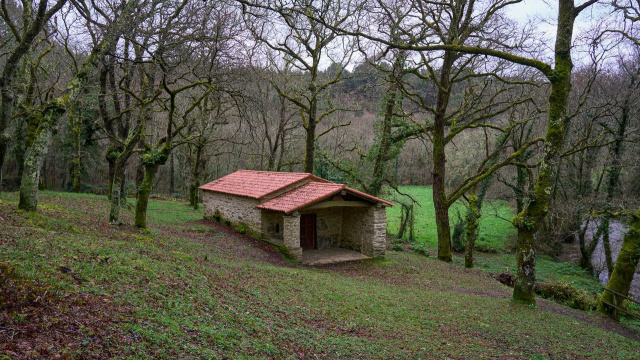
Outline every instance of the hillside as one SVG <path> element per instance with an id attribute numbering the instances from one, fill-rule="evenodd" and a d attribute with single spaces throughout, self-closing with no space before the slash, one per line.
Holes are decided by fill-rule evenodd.
<path id="1" fill-rule="evenodd" d="M 202 214 L 177 201 L 151 200 L 149 211 L 150 233 L 143 233 L 130 226 L 110 226 L 107 221 L 108 204 L 105 197 L 43 192 L 38 213 L 16 212 L 17 193 L 0 194 L 0 359 L 46 358 L 205 359 L 280 359 L 499 358 L 515 359 L 580 358 L 637 358 L 640 348 L 638 334 L 594 313 L 582 312 L 539 299 L 537 309 L 511 303 L 511 290 L 492 279 L 483 270 L 469 270 L 412 253 L 389 252 L 385 260 L 311 268 L 288 262 L 274 248 L 218 224 L 202 219 Z M 130 209 L 123 216 L 124 223 L 133 223 Z"/>

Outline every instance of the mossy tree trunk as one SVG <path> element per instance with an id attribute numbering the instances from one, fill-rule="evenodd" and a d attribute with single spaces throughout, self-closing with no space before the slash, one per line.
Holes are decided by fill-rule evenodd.
<path id="1" fill-rule="evenodd" d="M 172 150 L 172 147 L 169 141 L 158 149 L 150 149 L 141 156 L 141 161 L 144 168 L 144 176 L 142 181 L 138 187 L 137 194 L 137 198 L 135 210 L 135 218 L 134 225 L 139 228 L 146 229 L 146 215 L 149 197 L 153 188 L 154 181 L 158 168 L 166 163 Z"/>
<path id="2" fill-rule="evenodd" d="M 111 200 L 112 190 L 117 159 L 122 149 L 118 149 L 114 146 L 110 146 L 107 150 L 105 157 L 107 161 L 108 165 L 108 181 L 107 196 L 109 200 Z"/>
<path id="3" fill-rule="evenodd" d="M 37 115 L 40 119 L 34 142 L 28 151 L 29 152 L 25 160 L 25 166 L 20 188 L 20 197 L 19 208 L 33 212 L 37 209 L 38 195 L 38 184 L 40 177 L 40 170 L 35 167 L 42 167 L 48 148 L 50 139 L 59 119 L 66 111 L 68 107 L 74 104 L 83 93 L 87 83 L 92 77 L 93 73 L 97 67 L 100 60 L 108 49 L 113 48 L 122 32 L 129 26 L 131 15 L 139 0 L 129 0 L 124 6 L 121 14 L 111 25 L 98 45 L 94 47 L 92 51 L 86 59 L 81 68 L 73 78 L 67 83 L 65 91 L 58 97 L 52 99 L 42 106 L 42 110 Z"/>
<path id="4" fill-rule="evenodd" d="M 480 182 L 480 184 L 472 187 L 471 194 L 467 208 L 467 213 L 465 219 L 465 237 L 466 241 L 465 248 L 465 268 L 474 268 L 473 257 L 473 251 L 478 235 L 478 230 L 479 220 L 481 216 L 484 199 L 492 181 L 493 176 L 488 176 Z M 495 150 L 492 154 L 487 153 L 486 163 L 482 167 L 490 167 L 498 163 L 499 151 L 506 143 L 511 133 L 511 129 L 501 134 L 496 143 Z M 516 153 L 519 150 L 515 149 Z M 479 190 L 476 189 L 479 185 Z"/>
<path id="5" fill-rule="evenodd" d="M 174 127 L 174 123 L 177 109 L 176 102 L 177 96 L 183 91 L 203 85 L 207 85 L 206 82 L 199 81 L 188 84 L 176 89 L 171 89 L 164 80 L 161 85 L 169 96 L 169 107 L 166 134 L 154 147 L 144 141 L 143 146 L 145 151 L 140 158 L 142 164 L 145 170 L 143 179 L 138 188 L 135 212 L 135 226 L 141 228 L 146 228 L 146 214 L 149 196 L 153 187 L 153 181 L 159 167 L 165 164 L 169 158 L 173 149 L 179 144 L 174 142 L 174 138 L 186 128 L 189 120 L 189 114 L 209 95 L 213 88 L 208 86 L 201 96 L 194 101 L 185 111 L 182 115 L 183 122 L 179 125 Z"/>
<path id="6" fill-rule="evenodd" d="M 125 167 L 126 161 L 124 157 L 116 159 L 116 163 L 114 166 L 114 174 L 113 174 L 111 190 L 110 201 L 111 206 L 110 207 L 109 222 L 113 224 L 118 224 L 120 221 L 119 214 L 120 216 L 121 196 L 121 191 L 120 186 L 115 184 L 120 184 L 124 181 L 125 171 Z M 125 164 L 118 164 L 123 163 Z"/>
<path id="7" fill-rule="evenodd" d="M 199 144 L 199 143 L 195 145 L 195 151 L 194 158 L 191 164 L 191 173 L 190 177 L 189 186 L 188 196 L 190 204 L 194 209 L 198 209 L 198 202 L 199 192 L 198 188 L 201 182 L 200 177 L 202 170 L 204 166 L 204 162 L 205 161 L 201 160 L 203 149 L 205 144 Z"/>
<path id="8" fill-rule="evenodd" d="M 633 220 L 629 229 L 624 238 L 621 249 L 616 261 L 614 269 L 605 288 L 627 296 L 640 259 L 640 208 L 632 214 Z M 604 290 L 601 296 L 598 311 L 608 315 L 613 313 L 612 308 L 603 303 L 616 304 L 620 304 L 621 301 L 616 301 L 614 293 Z"/>
<path id="9" fill-rule="evenodd" d="M 80 192 L 81 158 L 81 141 L 80 136 L 82 124 L 82 116 L 80 112 L 80 106 L 73 105 L 75 106 L 69 112 L 70 129 L 73 136 L 73 149 L 72 172 L 72 186 L 73 192 L 78 193 Z"/>
<path id="10" fill-rule="evenodd" d="M 143 229 L 147 227 L 146 222 L 146 213 L 150 194 L 153 187 L 153 183 L 159 166 L 161 164 L 154 163 L 144 165 L 144 176 L 142 181 L 138 188 L 137 195 L 137 200 L 135 210 L 135 226 Z"/>
<path id="11" fill-rule="evenodd" d="M 559 0 L 558 22 L 555 49 L 555 68 L 548 77 L 551 83 L 551 91 L 549 97 L 549 108 L 547 125 L 543 150 L 543 157 L 539 167 L 535 185 L 530 197 L 523 210 L 513 221 L 518 230 L 517 249 L 517 272 L 513 295 L 515 301 L 528 304 L 535 304 L 536 259 L 535 236 L 541 225 L 549 209 L 553 183 L 568 122 L 567 109 L 568 100 L 572 85 L 571 76 L 573 65 L 571 57 L 572 38 L 575 19 L 579 11 L 574 5 L 573 0 Z"/>
<path id="12" fill-rule="evenodd" d="M 11 137 L 8 131 L 14 115 L 15 97 L 15 83 L 17 79 L 21 61 L 31 50 L 43 28 L 54 15 L 66 4 L 67 0 L 58 0 L 47 10 L 48 0 L 39 0 L 35 9 L 33 1 L 22 1 L 22 12 L 20 21 L 16 21 L 16 15 L 8 12 L 4 5 L 0 11 L 4 20 L 9 19 L 7 24 L 14 28 L 16 32 L 7 31 L 7 38 L 13 35 L 14 45 L 10 49 L 6 41 L 3 45 L 3 56 L 6 56 L 0 76 L 0 172 L 3 167 Z"/>
<path id="13" fill-rule="evenodd" d="M 57 118 L 64 113 L 65 108 L 59 104 L 55 103 L 49 110 L 45 112 L 43 119 L 37 129 L 31 145 L 28 149 L 24 164 L 19 193 L 19 200 L 18 209 L 29 211 L 36 211 L 38 203 L 38 186 L 40 179 L 40 173 L 46 157 L 53 132 L 53 124 Z"/>
<path id="14" fill-rule="evenodd" d="M 387 78 L 389 85 L 386 91 L 384 102 L 384 111 L 381 125 L 373 147 L 373 166 L 372 179 L 367 191 L 376 197 L 380 194 L 384 181 L 387 176 L 386 166 L 388 161 L 392 159 L 391 152 L 392 146 L 399 142 L 405 141 L 404 139 L 392 140 L 392 131 L 396 118 L 396 113 L 402 106 L 402 95 L 398 81 L 395 77 L 400 77 L 403 70 L 405 57 L 405 52 L 401 52 L 396 55 L 390 74 Z"/>
<path id="15" fill-rule="evenodd" d="M 637 85 L 637 79 L 639 74 L 635 73 L 631 78 L 628 86 L 628 90 L 621 107 L 621 115 L 617 122 L 618 126 L 615 130 L 608 129 L 614 136 L 614 140 L 610 148 L 610 165 L 607 171 L 608 175 L 604 210 L 605 214 L 601 220 L 597 232 L 597 236 L 593 237 L 592 242 L 598 242 L 601 235 L 604 248 L 606 264 L 609 275 L 613 270 L 613 262 L 610 243 L 610 225 L 611 217 L 609 214 L 612 209 L 612 204 L 615 198 L 619 193 L 619 189 L 620 177 L 622 169 L 622 159 L 624 148 L 624 143 L 631 110 L 631 99 Z"/>
<path id="16" fill-rule="evenodd" d="M 473 260 L 473 251 L 477 237 L 478 222 L 481 214 L 479 199 L 476 193 L 476 188 L 473 186 L 467 208 L 467 213 L 465 219 L 465 236 L 466 240 L 465 249 L 465 268 L 473 268 L 474 265 Z"/>
<path id="17" fill-rule="evenodd" d="M 455 54 L 450 51 L 445 51 L 443 62 L 440 72 L 440 76 L 438 89 L 436 100 L 436 109 L 434 119 L 433 136 L 432 140 L 433 154 L 433 170 L 432 175 L 433 185 L 432 187 L 435 216 L 438 238 L 438 259 L 449 262 L 452 261 L 452 250 L 448 200 L 445 186 L 446 170 L 445 140 L 446 114 L 450 97 L 451 81 L 450 77 L 452 68 L 455 61 Z"/>
<path id="18" fill-rule="evenodd" d="M 133 153 L 135 146 L 138 142 L 139 135 L 144 129 L 144 124 L 138 124 L 131 135 L 127 140 L 123 149 L 117 156 L 114 163 L 113 174 L 110 191 L 110 202 L 111 204 L 109 216 L 109 222 L 113 224 L 120 224 L 120 208 L 122 204 L 123 197 L 126 196 L 124 188 L 126 165 L 130 157 Z"/>

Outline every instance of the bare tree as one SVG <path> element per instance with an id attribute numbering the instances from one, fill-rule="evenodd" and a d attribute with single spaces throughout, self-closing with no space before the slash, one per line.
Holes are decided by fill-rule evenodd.
<path id="1" fill-rule="evenodd" d="M 321 98 L 335 84 L 339 82 L 344 69 L 348 64 L 352 53 L 350 39 L 339 37 L 333 28 L 342 26 L 349 18 L 341 14 L 342 6 L 339 0 L 326 1 L 319 3 L 309 0 L 293 0 L 289 5 L 276 1 L 258 3 L 240 0 L 250 28 L 256 39 L 276 53 L 268 57 L 271 69 L 278 72 L 278 79 L 271 79 L 271 83 L 280 95 L 300 109 L 306 136 L 304 171 L 310 173 L 314 171 L 316 140 L 335 128 L 346 124 L 335 125 L 317 135 L 316 128 L 326 117 L 339 110 L 327 95 L 325 108 L 321 109 Z M 275 15 L 281 20 L 280 28 L 275 28 L 281 35 L 274 37 L 265 30 L 266 23 L 271 23 Z M 336 70 L 331 76 L 322 77 L 321 67 L 328 59 L 338 66 Z M 291 8 L 304 9 L 314 15 L 310 17 L 293 10 Z M 329 21 L 331 27 L 322 24 Z M 322 22 L 315 19 L 322 18 Z"/>
<path id="2" fill-rule="evenodd" d="M 109 27 L 98 44 L 92 51 L 79 69 L 77 74 L 67 83 L 64 93 L 52 99 L 43 105 L 37 116 L 39 121 L 34 137 L 33 143 L 25 160 L 24 171 L 20 186 L 20 198 L 18 208 L 30 211 L 36 210 L 38 199 L 38 183 L 43 162 L 48 150 L 49 144 L 53 130 L 60 118 L 71 104 L 75 103 L 82 94 L 87 84 L 92 78 L 104 53 L 113 48 L 119 37 L 130 25 L 131 16 L 138 3 L 138 0 L 129 0 L 122 8 L 120 15 Z"/>
<path id="3" fill-rule="evenodd" d="M 66 0 L 59 0 L 49 6 L 49 0 L 39 0 L 36 8 L 31 1 L 22 1 L 22 14 L 7 0 L 1 0 L 0 5 L 0 16 L 4 21 L 12 37 L 11 41 L 6 40 L 2 42 L 2 56 L 7 56 L 0 79 L 0 173 L 1 173 L 10 139 L 8 128 L 14 115 L 14 106 L 16 101 L 15 84 L 21 60 L 29 53 L 45 26 L 58 11 L 66 4 Z M 10 48 L 5 50 L 5 46 Z M 0 191 L 2 184 L 0 182 Z"/>

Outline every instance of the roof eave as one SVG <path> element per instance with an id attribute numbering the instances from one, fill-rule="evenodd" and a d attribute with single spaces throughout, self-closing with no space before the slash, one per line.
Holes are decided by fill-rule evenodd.
<path id="1" fill-rule="evenodd" d="M 259 200 L 260 198 L 258 197 L 247 195 L 238 194 L 230 192 L 228 192 L 217 190 L 208 189 L 201 186 L 201 187 L 197 188 L 203 191 L 206 191 L 214 193 L 219 193 L 229 195 L 237 196 L 242 197 Z"/>

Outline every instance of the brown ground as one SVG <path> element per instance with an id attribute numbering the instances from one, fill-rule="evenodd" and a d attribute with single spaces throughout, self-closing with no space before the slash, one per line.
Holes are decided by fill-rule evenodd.
<path id="1" fill-rule="evenodd" d="M 8 359 L 60 359 L 69 358 L 66 352 L 80 353 L 82 359 L 100 359 L 107 355 L 111 357 L 118 355 L 124 346 L 135 341 L 135 334 L 113 333 L 112 325 L 118 322 L 133 321 L 129 309 L 114 304 L 108 297 L 83 293 L 72 295 L 61 294 L 55 289 L 26 281 L 14 275 L 11 269 L 4 265 L 0 265 L 0 354 L 9 355 Z"/>

